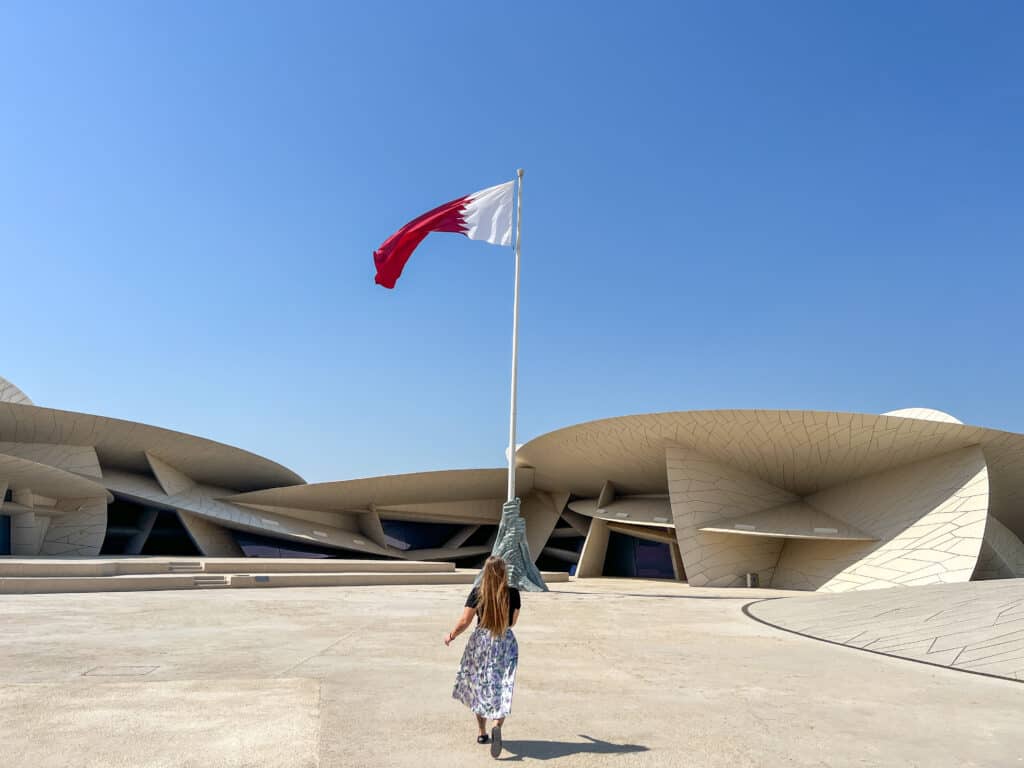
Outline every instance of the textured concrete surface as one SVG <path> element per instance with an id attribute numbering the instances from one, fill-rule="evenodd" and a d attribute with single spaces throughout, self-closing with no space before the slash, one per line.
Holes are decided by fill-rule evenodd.
<path id="1" fill-rule="evenodd" d="M 142 766 L 265 765 L 269 766 L 316 765 L 320 682 L 310 679 L 279 679 L 157 680 L 147 683 L 140 682 L 152 668 L 115 666 L 96 668 L 88 674 L 103 683 L 86 685 L 47 684 L 4 686 L 0 730 L 5 735 L 3 765 L 28 765 L 44 768 L 82 765 L 132 768 Z M 20 715 L 31 710 L 45 715 L 27 720 Z M 218 758 L 223 755 L 233 756 L 229 762 Z"/>
<path id="2" fill-rule="evenodd" d="M 447 648 L 441 642 L 463 604 L 465 586 L 437 586 L 9 596 L 0 599 L 0 764 L 13 767 L 105 766 L 403 766 L 429 768 L 491 764 L 486 748 L 475 744 L 473 718 L 449 696 L 464 638 Z M 674 582 L 587 580 L 555 585 L 550 594 L 525 594 L 519 637 L 521 657 L 514 708 L 505 730 L 507 761 L 558 766 L 722 766 L 1024 766 L 1019 720 L 1024 705 L 1019 684 L 854 651 L 767 627 L 743 615 L 742 605 L 771 591 L 694 589 Z"/>
<path id="3" fill-rule="evenodd" d="M 688 582 L 695 586 L 735 586 L 745 583 L 744 572 L 758 572 L 761 584 L 782 588 L 839 592 L 969 581 L 981 550 L 990 501 L 988 468 L 981 447 L 974 445 L 910 464 L 886 469 L 802 496 L 731 465 L 707 458 L 699 450 L 671 446 L 665 449 L 672 512 Z"/>
<path id="4" fill-rule="evenodd" d="M 847 594 L 833 597 L 817 595 L 798 600 L 788 599 L 769 600 L 751 605 L 748 610 L 754 617 L 791 631 L 851 647 L 963 670 L 1024 681 L 1024 578 Z"/>

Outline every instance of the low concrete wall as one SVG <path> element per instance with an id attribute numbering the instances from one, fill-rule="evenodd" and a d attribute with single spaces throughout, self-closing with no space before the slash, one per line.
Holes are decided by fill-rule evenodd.
<path id="1" fill-rule="evenodd" d="M 201 563 L 206 574 L 303 572 L 301 573 L 332 573 L 427 572 L 431 573 L 454 572 L 456 566 L 450 562 L 438 562 L 288 558 L 163 558 L 146 557 L 128 558 L 23 558 L 0 557 L 0 577 L 108 577 L 124 575 L 168 574 L 172 565 L 188 563 Z"/>
<path id="2" fill-rule="evenodd" d="M 287 573 L 262 574 L 237 574 L 229 577 L 230 586 L 238 588 L 255 587 L 287 587 L 403 585 L 454 584 L 471 584 L 476 575 L 476 571 L 470 572 L 422 573 Z"/>
<path id="3" fill-rule="evenodd" d="M 91 559 L 55 559 L 43 558 L 21 559 L 0 557 L 0 577 L 108 577 L 126 574 L 144 575 L 149 574 L 168 574 L 169 565 L 166 559 L 154 560 L 147 558 L 139 558 L 135 560 Z M 121 564 L 126 564 L 123 570 Z"/>
<path id="4" fill-rule="evenodd" d="M 26 594 L 49 593 L 95 592 L 145 591 L 195 588 L 192 575 L 177 575 L 143 576 L 126 576 L 30 577 L 0 578 L 0 594 Z"/>
<path id="5" fill-rule="evenodd" d="M 474 570 L 460 570 L 448 573 L 367 573 L 321 574 L 297 573 L 264 575 L 234 575 L 230 577 L 230 586 L 235 587 L 327 586 L 368 586 L 401 585 L 458 584 L 469 584 L 473 582 L 478 572 Z M 543 573 L 545 581 L 549 583 L 569 582 L 568 573 Z"/>
<path id="6" fill-rule="evenodd" d="M 296 573 L 388 573 L 392 572 L 409 573 L 442 573 L 455 571 L 454 563 L 441 561 L 437 562 L 374 560 L 247 558 L 235 559 L 202 558 L 206 573 Z"/>
<path id="7" fill-rule="evenodd" d="M 434 571 L 423 569 L 408 571 L 319 572 L 232 573 L 223 574 L 224 584 L 211 583 L 209 572 L 144 574 L 101 576 L 20 576 L 0 578 L 0 594 L 72 593 L 83 592 L 145 591 L 191 589 L 258 588 L 262 587 L 377 586 L 394 586 L 464 584 L 472 584 L 477 574 L 475 569 L 456 570 L 452 567 Z M 542 575 L 548 583 L 569 582 L 568 573 L 547 572 Z M 414 565 L 434 565 L 418 563 Z"/>

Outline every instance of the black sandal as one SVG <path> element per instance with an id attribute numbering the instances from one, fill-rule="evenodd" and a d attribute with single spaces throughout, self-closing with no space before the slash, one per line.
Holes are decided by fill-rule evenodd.
<path id="1" fill-rule="evenodd" d="M 489 738 L 486 734 L 482 734 L 477 736 L 477 744 L 486 744 L 489 742 Z"/>

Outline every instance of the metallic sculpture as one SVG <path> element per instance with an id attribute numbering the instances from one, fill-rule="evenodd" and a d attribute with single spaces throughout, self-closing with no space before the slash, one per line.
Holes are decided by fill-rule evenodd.
<path id="1" fill-rule="evenodd" d="M 533 561 L 526 540 L 525 520 L 520 514 L 520 500 L 517 498 L 504 504 L 501 518 L 491 555 L 500 557 L 506 561 L 509 579 L 509 585 L 522 591 L 539 592 L 547 592 L 548 588 Z M 476 578 L 474 585 L 479 585 L 483 570 Z"/>

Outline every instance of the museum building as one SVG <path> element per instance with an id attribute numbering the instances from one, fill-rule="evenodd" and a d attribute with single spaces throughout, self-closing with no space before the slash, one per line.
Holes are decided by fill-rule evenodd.
<path id="1" fill-rule="evenodd" d="M 541 570 L 573 572 L 577 577 L 630 576 L 684 580 L 692 586 L 766 586 L 831 592 L 1024 576 L 1024 435 L 968 425 L 938 411 L 916 408 L 881 414 L 779 410 L 684 411 L 615 417 L 568 427 L 535 438 L 517 450 L 517 483 L 530 553 Z M 308 484 L 293 470 L 242 449 L 146 424 L 37 406 L 11 382 L 0 380 L 0 555 L 58 557 L 132 556 L 293 557 L 443 561 L 477 568 L 492 548 L 506 488 L 506 469 L 451 470 Z"/>

